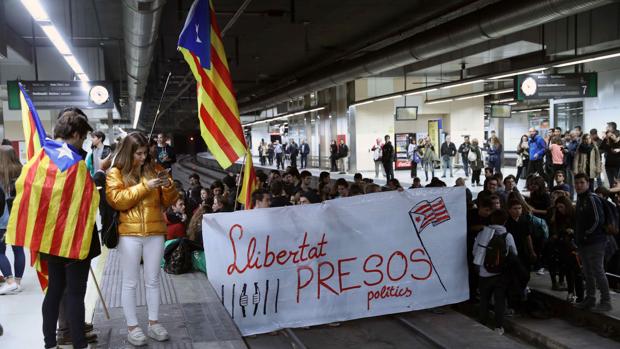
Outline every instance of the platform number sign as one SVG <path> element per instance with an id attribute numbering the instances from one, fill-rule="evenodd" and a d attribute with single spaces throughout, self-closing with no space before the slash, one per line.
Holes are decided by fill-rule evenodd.
<path id="1" fill-rule="evenodd" d="M 519 75 L 515 77 L 515 98 L 520 101 L 533 99 L 542 100 L 567 98 L 597 97 L 597 73 L 576 73 L 574 74 L 533 74 Z"/>

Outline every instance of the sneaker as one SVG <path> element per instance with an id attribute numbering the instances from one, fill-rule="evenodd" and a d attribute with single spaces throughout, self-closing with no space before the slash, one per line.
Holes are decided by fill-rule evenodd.
<path id="1" fill-rule="evenodd" d="M 536 270 L 536 274 L 539 275 L 544 275 L 545 273 L 544 268 L 540 268 L 537 272 Z"/>
<path id="2" fill-rule="evenodd" d="M 167 331 L 161 324 L 157 323 L 148 326 L 148 336 L 157 341 L 165 341 L 169 339 L 169 335 Z"/>
<path id="3" fill-rule="evenodd" d="M 57 344 L 60 346 L 67 346 L 72 345 L 72 339 L 69 333 L 67 332 L 57 335 Z M 98 335 L 91 330 L 91 331 L 85 331 L 85 339 L 86 339 L 88 343 L 94 343 L 98 341 Z"/>
<path id="4" fill-rule="evenodd" d="M 597 313 L 603 313 L 608 312 L 612 310 L 612 307 L 610 302 L 601 302 L 593 308 L 591 310 L 592 312 Z"/>
<path id="5" fill-rule="evenodd" d="M 143 346 L 147 344 L 147 338 L 144 334 L 142 329 L 139 327 L 137 327 L 132 330 L 128 332 L 128 334 L 127 338 L 130 344 L 134 345 L 135 346 Z"/>
<path id="6" fill-rule="evenodd" d="M 497 327 L 499 328 L 495 328 L 494 332 L 498 334 L 499 335 L 504 335 L 504 331 L 503 327 Z"/>
<path id="7" fill-rule="evenodd" d="M 1 288 L 0 286 L 0 295 L 9 295 L 16 294 L 22 291 L 21 287 L 16 283 L 15 282 L 10 284 L 9 283 L 5 283 Z"/>
<path id="8" fill-rule="evenodd" d="M 590 298 L 586 297 L 583 301 L 576 304 L 575 305 L 576 308 L 584 310 L 588 310 L 592 308 L 596 305 L 596 301 L 594 298 Z"/>
<path id="9" fill-rule="evenodd" d="M 566 300 L 570 303 L 575 304 L 576 302 L 577 297 L 572 293 L 568 293 Z"/>

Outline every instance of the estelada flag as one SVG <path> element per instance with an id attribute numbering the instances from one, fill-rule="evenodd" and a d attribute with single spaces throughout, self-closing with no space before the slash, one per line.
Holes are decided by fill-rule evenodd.
<path id="1" fill-rule="evenodd" d="M 46 133 L 34 105 L 25 90 L 22 84 L 18 83 L 20 91 L 20 99 L 22 115 L 22 124 L 24 132 L 26 149 L 26 154 L 27 160 L 30 160 L 41 148 L 45 142 L 46 137 Z"/>
<path id="2" fill-rule="evenodd" d="M 248 150 L 246 155 L 244 169 L 243 182 L 240 193 L 239 192 L 238 202 L 244 204 L 245 209 L 253 209 L 251 198 L 252 193 L 257 189 L 258 183 L 255 170 L 253 166 L 252 156 L 249 150 Z"/>
<path id="3" fill-rule="evenodd" d="M 195 0 L 191 7 L 183 29 L 178 40 L 178 49 L 188 64 L 197 82 L 197 89 L 198 115 L 201 135 L 213 156 L 223 168 L 227 168 L 238 160 L 245 152 L 247 147 L 245 140 L 226 56 L 215 14 L 212 4 L 209 0 Z"/>
<path id="4" fill-rule="evenodd" d="M 24 246 L 34 252 L 73 259 L 83 260 L 88 256 L 99 202 L 99 195 L 82 158 L 72 146 L 66 143 L 48 139 L 41 150 L 24 166 L 20 175 L 16 182 L 16 195 L 9 218 L 5 243 L 16 246 Z"/>

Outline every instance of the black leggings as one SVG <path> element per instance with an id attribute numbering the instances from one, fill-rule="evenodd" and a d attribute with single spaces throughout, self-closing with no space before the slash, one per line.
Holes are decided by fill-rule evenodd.
<path id="1" fill-rule="evenodd" d="M 479 186 L 480 182 L 481 169 L 476 170 L 472 170 L 472 184 L 477 183 Z"/>
<path id="2" fill-rule="evenodd" d="M 43 320 L 43 330 L 45 345 L 46 349 L 56 347 L 57 343 L 56 336 L 56 330 L 59 313 L 59 307 L 64 293 L 65 295 L 65 313 L 67 316 L 74 348 L 85 348 L 88 344 L 84 334 L 84 322 L 85 316 L 84 299 L 86 291 L 88 275 L 90 264 L 90 259 L 82 261 L 60 262 L 51 259 L 48 264 L 49 278 L 48 289 L 44 299 L 42 308 Z"/>

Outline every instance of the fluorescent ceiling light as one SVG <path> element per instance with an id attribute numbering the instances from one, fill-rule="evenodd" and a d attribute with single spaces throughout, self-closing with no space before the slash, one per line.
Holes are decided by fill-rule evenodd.
<path id="1" fill-rule="evenodd" d="M 541 72 L 547 69 L 548 68 L 544 66 L 540 66 L 542 67 L 533 68 L 525 70 L 517 71 L 495 76 L 488 78 L 493 80 L 496 79 L 500 79 L 510 77 L 517 75 L 530 73 L 537 72 Z"/>
<path id="2" fill-rule="evenodd" d="M 84 74 L 84 72 L 82 68 L 75 57 L 76 56 L 70 55 L 66 56 L 64 56 L 65 59 L 69 65 L 78 76 L 81 74 Z"/>
<path id="3" fill-rule="evenodd" d="M 357 103 L 352 104 L 353 108 L 354 107 L 367 104 L 374 102 L 374 100 L 370 100 L 368 101 Z"/>
<path id="4" fill-rule="evenodd" d="M 404 96 L 402 95 L 395 95 L 393 96 L 385 97 L 374 100 L 376 101 L 381 101 L 397 98 Z"/>
<path id="5" fill-rule="evenodd" d="M 579 64 L 594 61 L 612 58 L 620 56 L 620 52 L 616 53 L 614 53 L 600 56 L 596 57 L 586 58 L 559 64 L 552 66 L 557 68 L 562 67 Z"/>
<path id="6" fill-rule="evenodd" d="M 406 96 L 413 95 L 422 94 L 438 90 L 438 88 L 428 88 L 430 89 L 419 90 L 421 91 L 416 91 L 409 93 L 406 94 Z"/>
<path id="7" fill-rule="evenodd" d="M 71 51 L 69 47 L 66 43 L 61 35 L 53 24 L 41 24 L 41 28 L 53 44 L 58 50 L 62 55 L 72 55 Z"/>
<path id="8" fill-rule="evenodd" d="M 441 87 L 439 88 L 444 89 L 456 87 L 472 84 L 478 83 L 480 82 L 484 82 L 484 80 L 483 79 L 479 79 L 477 80 L 469 81 L 460 83 L 452 84 Z"/>
<path id="9" fill-rule="evenodd" d="M 249 126 L 257 124 L 264 123 L 290 117 L 293 116 L 299 115 L 311 112 L 319 111 L 324 109 L 327 107 L 318 107 L 313 109 L 298 111 L 299 112 L 288 113 L 282 114 L 277 116 L 264 119 L 243 124 L 243 126 Z M 318 114 L 317 117 L 318 119 Z"/>
<path id="10" fill-rule="evenodd" d="M 507 105 L 512 105 L 510 106 L 515 105 L 518 103 L 516 102 L 509 102 L 511 103 L 507 103 Z"/>
<path id="11" fill-rule="evenodd" d="M 449 102 L 453 101 L 455 99 L 450 98 L 448 99 L 444 99 L 432 101 L 426 101 L 425 104 L 432 105 L 430 104 L 435 104 Z"/>
<path id="12" fill-rule="evenodd" d="M 49 20 L 49 17 L 47 13 L 40 3 L 39 0 L 21 0 L 21 2 L 28 11 L 35 21 L 45 21 Z"/>
<path id="13" fill-rule="evenodd" d="M 514 90 L 513 88 L 509 88 L 505 89 L 497 90 L 491 92 L 491 94 L 495 95 L 500 94 L 511 92 L 515 91 Z"/>
<path id="14" fill-rule="evenodd" d="M 488 95 L 491 93 L 480 93 L 482 94 L 478 94 L 472 95 L 464 96 L 456 98 L 454 99 L 457 100 L 464 100 L 474 98 L 483 97 Z"/>
<path id="15" fill-rule="evenodd" d="M 137 128 L 138 123 L 140 115 L 142 105 L 142 101 L 136 101 L 135 110 L 135 112 L 133 126 L 134 129 Z"/>

